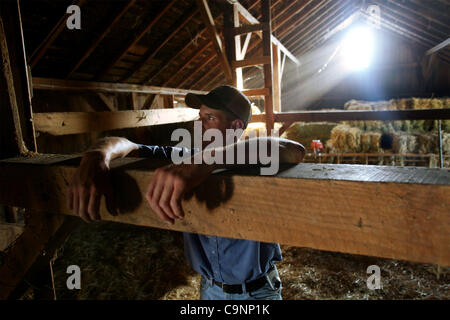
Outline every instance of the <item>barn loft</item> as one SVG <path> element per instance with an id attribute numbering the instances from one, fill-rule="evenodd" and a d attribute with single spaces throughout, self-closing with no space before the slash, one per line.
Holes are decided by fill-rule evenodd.
<path id="1" fill-rule="evenodd" d="M 286 256 L 291 259 L 298 248 L 309 248 L 304 257 L 318 257 L 321 251 L 364 256 L 368 259 L 383 258 L 437 266 L 438 273 L 450 266 L 450 72 L 450 4 L 444 0 L 421 1 L 367 0 L 171 0 L 163 1 L 129 0 L 111 1 L 89 0 L 8 0 L 0 2 L 0 47 L 2 58 L 0 81 L 0 216 L 0 298 L 17 299 L 34 288 L 34 298 L 45 297 L 39 289 L 50 285 L 51 297 L 56 293 L 52 265 L 60 249 L 75 230 L 80 234 L 80 219 L 68 209 L 65 201 L 68 184 L 79 163 L 83 152 L 99 138 L 107 136 L 123 136 L 138 143 L 158 145 L 174 145 L 169 136 L 177 127 L 191 129 L 199 111 L 186 107 L 184 99 L 188 93 L 206 93 L 219 85 L 230 84 L 241 90 L 252 102 L 252 119 L 246 132 L 260 133 L 264 130 L 301 143 L 308 149 L 302 163 L 282 168 L 276 176 L 263 177 L 251 166 L 212 175 L 207 181 L 208 188 L 199 188 L 183 205 L 188 215 L 182 222 L 169 226 L 160 221 L 147 205 L 143 195 L 159 163 L 149 163 L 138 158 L 115 160 L 112 164 L 120 211 L 118 216 L 109 216 L 102 202 L 102 220 L 147 228 L 154 233 L 184 231 L 210 235 L 278 243 L 290 248 Z M 329 298 L 374 297 L 349 291 L 340 295 L 333 290 Z M 285 290 L 307 290 L 309 282 L 298 283 L 291 279 Z M 119 298 L 115 294 L 103 293 L 94 298 Z M 436 286 L 449 281 L 446 272 Z M 146 287 L 158 280 L 146 277 Z M 149 297 L 167 297 L 161 292 Z M 315 298 L 304 293 L 296 297 Z M 394 294 L 380 297 L 399 298 Z M 168 288 L 154 286 L 160 291 Z"/>

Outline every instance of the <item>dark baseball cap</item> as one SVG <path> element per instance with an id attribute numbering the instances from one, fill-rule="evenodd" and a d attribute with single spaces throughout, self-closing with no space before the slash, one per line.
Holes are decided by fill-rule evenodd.
<path id="1" fill-rule="evenodd" d="M 186 105 L 193 108 L 199 109 L 203 104 L 210 108 L 227 111 L 231 113 L 244 122 L 246 127 L 251 118 L 251 104 L 248 98 L 240 91 L 234 87 L 227 85 L 223 85 L 214 89 L 205 95 L 189 93 L 186 95 L 185 100 Z"/>

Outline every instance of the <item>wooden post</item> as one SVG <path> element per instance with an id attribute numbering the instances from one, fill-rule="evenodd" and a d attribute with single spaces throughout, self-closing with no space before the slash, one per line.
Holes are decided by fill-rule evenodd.
<path id="1" fill-rule="evenodd" d="M 0 69 L 0 125 L 0 159 L 27 154 L 29 150 L 36 151 L 35 135 L 31 121 L 31 99 L 27 74 L 27 69 L 18 1 L 1 1 L 0 6 L 0 51 L 2 62 Z M 8 248 L 4 263 L 0 265 L 0 299 L 15 298 L 20 298 L 22 292 L 19 288 L 25 276 L 29 275 L 30 270 L 38 257 L 51 258 L 49 255 L 45 256 L 52 237 L 66 222 L 66 218 L 62 216 L 41 214 L 31 210 L 26 210 L 24 231 L 16 241 Z M 20 179 L 18 175 L 13 183 L 20 186 Z M 36 268 L 35 272 L 41 272 L 43 268 Z M 62 233 L 64 238 L 70 233 Z"/>
<path id="2" fill-rule="evenodd" d="M 280 53 L 281 53 L 279 48 L 278 45 L 274 44 L 272 45 L 273 49 L 273 60 L 272 64 L 273 78 L 273 99 L 274 103 L 273 108 L 274 112 L 281 112 L 281 88 L 280 57 Z"/>
<path id="3" fill-rule="evenodd" d="M 261 22 L 267 24 L 268 28 L 264 29 L 262 33 L 263 56 L 270 57 L 270 64 L 264 64 L 263 71 L 264 69 L 264 86 L 268 91 L 269 95 L 265 96 L 264 108 L 265 106 L 266 122 L 267 134 L 270 135 L 274 127 L 273 100 L 273 90 L 272 67 L 272 53 L 271 30 L 271 17 L 270 6 L 271 0 L 261 0 L 262 18 Z"/>
<path id="4" fill-rule="evenodd" d="M 200 10 L 204 24 L 205 24 L 209 33 L 210 38 L 213 44 L 213 46 L 218 56 L 219 60 L 221 64 L 226 78 L 229 83 L 233 83 L 233 78 L 231 68 L 223 47 L 222 42 L 216 28 L 215 23 L 208 5 L 207 0 L 197 0 L 197 4 Z"/>

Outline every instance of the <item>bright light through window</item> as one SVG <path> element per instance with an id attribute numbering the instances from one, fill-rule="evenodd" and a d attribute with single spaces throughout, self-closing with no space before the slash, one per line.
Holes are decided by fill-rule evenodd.
<path id="1" fill-rule="evenodd" d="M 365 27 L 357 27 L 357 28 L 350 30 L 343 41 L 342 48 L 342 53 L 344 61 L 345 67 L 350 70 L 354 71 L 358 70 L 362 70 L 368 67 L 371 63 L 374 46 L 374 40 L 372 32 L 369 28 Z"/>

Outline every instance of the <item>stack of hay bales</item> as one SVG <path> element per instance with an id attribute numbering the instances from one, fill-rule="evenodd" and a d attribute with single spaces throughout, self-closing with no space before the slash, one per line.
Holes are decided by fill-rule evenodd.
<path id="1" fill-rule="evenodd" d="M 330 152 L 383 152 L 380 148 L 379 141 L 382 133 L 390 135 L 393 140 L 393 145 L 392 152 L 397 153 L 437 153 L 439 148 L 437 134 L 438 124 L 438 120 L 411 120 L 399 121 L 345 121 L 340 125 L 333 129 L 330 140 L 325 143 Z M 431 98 L 427 99 L 423 98 L 410 98 L 385 101 L 364 101 L 350 100 L 343 106 L 347 110 L 406 110 L 450 108 L 450 98 L 441 99 Z M 444 152 L 450 152 L 450 144 L 450 138 L 447 136 L 450 131 L 450 120 L 442 120 L 442 127 L 444 140 L 443 147 Z"/>
<path id="2" fill-rule="evenodd" d="M 331 137 L 331 133 L 334 127 L 338 126 L 338 123 L 324 122 L 314 122 L 310 123 L 300 122 L 294 122 L 280 137 L 288 139 L 296 141 L 302 144 L 307 148 L 309 148 L 312 140 L 319 140 L 324 143 Z"/>

